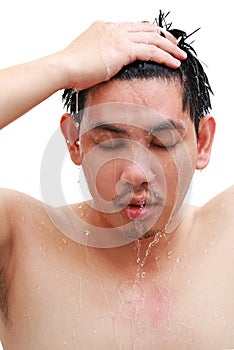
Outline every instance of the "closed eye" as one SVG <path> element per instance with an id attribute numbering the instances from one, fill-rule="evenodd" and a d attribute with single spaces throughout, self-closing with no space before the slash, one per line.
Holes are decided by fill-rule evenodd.
<path id="1" fill-rule="evenodd" d="M 172 148 L 173 147 L 180 142 L 181 142 L 182 138 L 180 134 L 177 131 L 173 130 L 169 130 L 165 129 L 165 130 L 160 131 L 153 135 L 153 137 L 150 145 L 161 148 L 166 149 Z"/>
<path id="2" fill-rule="evenodd" d="M 102 141 L 100 140 L 95 142 L 96 145 L 100 148 L 105 150 L 109 150 L 120 149 L 124 147 L 125 147 L 126 141 L 125 139 L 121 138 L 112 138 Z"/>

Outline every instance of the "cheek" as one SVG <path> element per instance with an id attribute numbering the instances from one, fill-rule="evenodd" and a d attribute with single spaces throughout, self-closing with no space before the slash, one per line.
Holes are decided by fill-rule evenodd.
<path id="1" fill-rule="evenodd" d="M 180 207 L 185 197 L 188 192 L 190 186 L 194 171 L 194 166 L 196 154 L 196 150 L 191 149 L 184 143 L 180 145 L 172 155 L 173 160 L 170 167 L 166 173 L 167 182 L 168 196 L 172 195 L 174 197 L 168 200 L 173 201 L 176 209 Z"/>
<path id="2" fill-rule="evenodd" d="M 116 193 L 116 186 L 119 180 L 120 176 L 120 166 L 117 161 L 112 160 L 114 161 L 109 161 L 101 166 L 97 172 L 96 171 L 96 176 L 95 181 L 96 191 L 98 195 L 99 196 L 107 201 L 113 200 L 114 197 L 115 199 Z"/>
<path id="3" fill-rule="evenodd" d="M 175 156 L 174 158 L 172 154 L 167 154 L 161 162 L 161 167 L 163 174 L 165 185 L 165 192 L 166 204 L 169 205 L 174 203 L 176 196 L 179 179 L 179 175 L 178 170 L 177 163 L 175 160 Z"/>
<path id="4" fill-rule="evenodd" d="M 185 143 L 180 144 L 173 150 L 163 154 L 161 161 L 160 161 L 163 171 L 164 178 L 166 186 L 164 211 L 163 214 L 167 215 L 180 208 L 187 193 L 190 185 L 194 170 L 194 151 L 189 148 Z"/>
<path id="5" fill-rule="evenodd" d="M 105 152 L 101 151 L 97 146 L 91 148 L 86 147 L 83 157 L 82 166 L 89 189 L 93 198 L 96 199 L 104 199 L 108 201 L 115 197 L 115 189 L 119 174 L 119 168 L 118 161 L 115 160 L 111 152 Z"/>

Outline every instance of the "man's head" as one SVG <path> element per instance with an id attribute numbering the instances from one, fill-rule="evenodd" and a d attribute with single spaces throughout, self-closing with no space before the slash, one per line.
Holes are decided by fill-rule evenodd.
<path id="1" fill-rule="evenodd" d="M 79 114 L 75 114 L 76 110 L 76 92 L 71 89 L 65 90 L 63 97 L 67 106 L 79 125 L 79 136 L 73 119 L 66 115 L 62 118 L 62 129 L 65 137 L 69 142 L 69 150 L 73 161 L 77 164 L 82 163 L 89 187 L 95 203 L 95 208 L 105 213 L 105 218 L 110 226 L 124 226 L 130 222 L 139 224 L 144 233 L 162 230 L 179 210 L 189 186 L 194 170 L 203 168 L 208 164 L 215 126 L 213 118 L 207 115 L 211 107 L 209 94 L 211 90 L 207 77 L 191 46 L 185 43 L 186 36 L 184 32 L 172 29 L 171 33 L 180 37 L 178 45 L 186 51 L 188 56 L 178 69 L 172 69 L 154 62 L 137 61 L 125 67 L 109 81 L 78 93 Z"/>

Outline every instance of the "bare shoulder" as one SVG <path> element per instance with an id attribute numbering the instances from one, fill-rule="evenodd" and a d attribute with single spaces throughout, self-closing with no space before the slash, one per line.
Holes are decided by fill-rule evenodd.
<path id="1" fill-rule="evenodd" d="M 0 188 L 0 197 L 1 203 L 6 200 L 8 202 L 12 200 L 21 200 L 30 201 L 34 201 L 41 202 L 36 199 L 27 194 L 26 194 L 22 192 L 11 189 L 5 188 Z"/>
<path id="2" fill-rule="evenodd" d="M 223 215 L 230 215 L 230 217 L 234 218 L 234 185 L 220 193 L 208 202 L 203 208 L 203 210 L 208 211 L 215 214 L 222 212 Z"/>
<path id="3" fill-rule="evenodd" d="M 231 186 L 216 196 L 212 199 L 199 210 L 199 219 L 203 225 L 203 227 L 206 227 L 207 231 L 211 231 L 216 232 L 217 235 L 223 238 L 226 236 L 227 242 L 234 244 L 234 186 Z"/>
<path id="4" fill-rule="evenodd" d="M 36 199 L 24 193 L 18 191 L 2 188 L 0 188 L 0 213 L 5 216 L 6 219 L 12 219 L 17 215 L 18 219 L 19 218 L 19 214 L 24 212 L 28 214 L 30 212 L 34 211 L 36 208 L 43 207 L 43 203 Z"/>
<path id="5" fill-rule="evenodd" d="M 65 235 L 73 240 L 73 236 L 77 234 L 77 228 L 80 224 L 80 220 L 77 220 L 77 215 L 72 207 L 68 205 L 63 207 L 53 207 L 24 193 L 13 190 L 5 189 L 0 189 L 0 248 L 4 246 L 4 242 L 12 241 L 8 238 L 13 237 L 16 244 L 22 241 L 46 239 L 47 242 L 51 241 L 52 242 L 63 239 Z M 73 224 L 75 227 L 73 231 L 72 230 Z"/>
<path id="6" fill-rule="evenodd" d="M 0 188 L 0 247 L 6 242 L 10 240 L 9 239 L 13 234 L 17 234 L 17 232 L 23 232 L 26 228 L 30 228 L 37 220 L 47 220 L 47 216 L 45 206 L 42 202 L 24 193 L 13 190 L 5 189 Z"/>

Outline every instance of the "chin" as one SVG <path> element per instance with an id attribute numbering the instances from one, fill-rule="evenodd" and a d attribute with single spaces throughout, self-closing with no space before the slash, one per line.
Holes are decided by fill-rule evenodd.
<path id="1" fill-rule="evenodd" d="M 147 239 L 152 237 L 156 234 L 154 232 L 150 231 L 146 233 L 140 238 L 143 239 Z"/>

